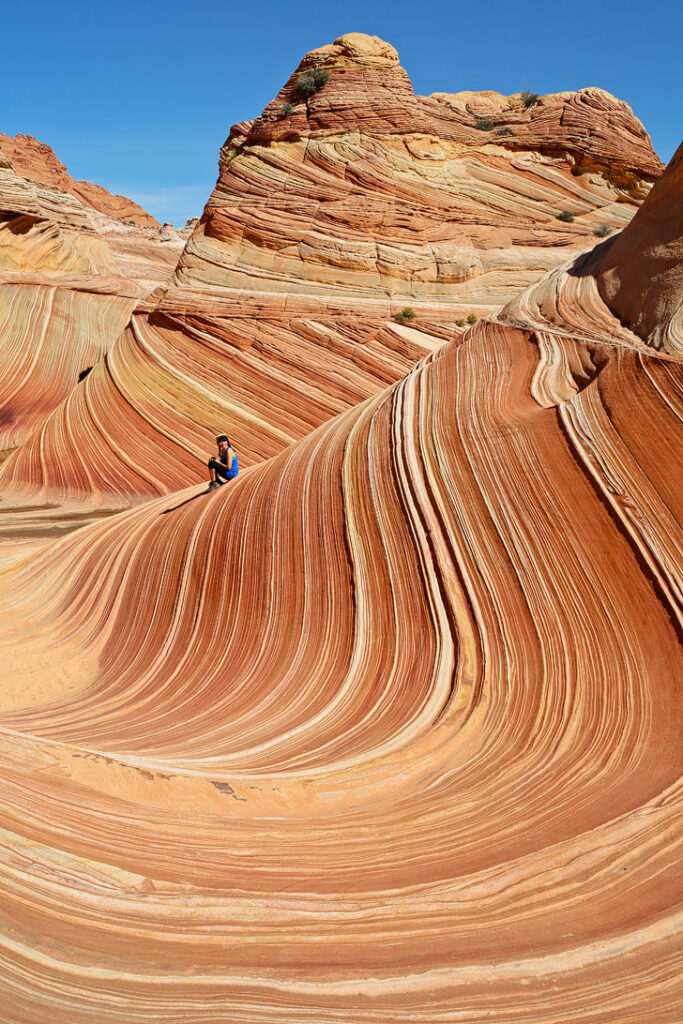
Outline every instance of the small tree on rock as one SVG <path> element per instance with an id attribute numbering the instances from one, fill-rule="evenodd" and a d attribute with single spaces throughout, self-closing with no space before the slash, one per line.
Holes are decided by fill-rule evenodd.
<path id="1" fill-rule="evenodd" d="M 394 319 L 400 323 L 407 323 L 413 321 L 416 317 L 415 311 L 410 307 L 404 307 L 401 311 L 395 314 Z"/>
<path id="2" fill-rule="evenodd" d="M 304 72 L 298 76 L 295 93 L 303 97 L 309 97 L 320 91 L 329 79 L 330 75 L 329 71 L 321 68 L 317 68 L 309 71 Z"/>

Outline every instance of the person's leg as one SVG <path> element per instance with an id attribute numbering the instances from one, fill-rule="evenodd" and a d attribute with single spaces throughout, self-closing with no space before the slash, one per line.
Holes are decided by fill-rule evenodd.
<path id="1" fill-rule="evenodd" d="M 226 482 L 227 476 L 227 467 L 219 460 L 215 458 L 211 458 L 208 463 L 208 467 L 211 472 L 211 481 Z"/>

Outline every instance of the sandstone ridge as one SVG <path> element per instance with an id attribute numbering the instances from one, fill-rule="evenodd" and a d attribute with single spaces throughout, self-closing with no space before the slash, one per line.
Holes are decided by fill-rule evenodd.
<path id="1" fill-rule="evenodd" d="M 205 478 L 205 460 L 216 431 L 228 428 L 247 467 L 277 454 L 332 417 L 373 396 L 404 375 L 419 357 L 462 334 L 466 319 L 497 310 L 549 270 L 594 244 L 596 232 L 616 232 L 630 222 L 661 166 L 628 107 L 595 90 L 540 100 L 527 108 L 518 100 L 416 97 L 391 45 L 354 33 L 307 55 L 259 120 L 236 127 L 221 152 L 218 181 L 167 285 L 144 300 L 109 354 L 0 471 L 0 483 L 13 500 L 57 503 L 71 499 L 121 507 Z M 329 71 L 329 79 L 308 99 L 295 95 L 299 76 L 315 66 Z M 483 109 L 501 108 L 513 134 L 477 129 L 478 105 Z M 396 322 L 406 308 L 416 320 Z"/>
<path id="2" fill-rule="evenodd" d="M 5 154 L 0 161 L 0 450 L 5 454 L 29 437 L 77 384 L 79 375 L 97 362 L 124 328 L 136 304 L 171 273 L 183 243 L 180 236 L 161 238 L 161 229 L 133 227 L 98 212 L 68 192 L 16 174 L 12 162 Z"/>
<path id="3" fill-rule="evenodd" d="M 154 228 L 161 227 L 155 218 L 133 201 L 123 196 L 113 195 L 101 186 L 85 181 L 76 181 L 69 173 L 66 167 L 55 155 L 50 146 L 37 140 L 29 135 L 18 134 L 13 137 L 0 133 L 0 148 L 11 161 L 17 174 L 32 181 L 56 188 L 73 196 L 86 205 L 106 215 L 134 223 L 139 226 Z"/>
<path id="4" fill-rule="evenodd" d="M 640 178 L 652 183 L 663 168 L 653 151 L 647 133 L 628 105 L 604 90 L 592 87 L 542 96 L 527 105 L 522 92 L 508 97 L 494 92 L 436 93 L 429 97 L 416 96 L 394 48 L 376 37 L 350 34 L 337 39 L 333 45 L 310 51 L 262 116 L 249 125 L 247 140 L 259 141 L 303 135 L 315 137 L 343 127 L 377 135 L 429 133 L 458 145 L 480 147 L 484 141 L 510 149 L 529 149 L 550 154 L 562 153 L 577 173 L 599 171 L 628 190 L 638 190 Z M 301 96 L 297 91 L 299 75 L 315 67 L 327 70 L 330 76 L 324 88 L 312 96 Z M 287 103 L 294 107 L 290 114 L 282 116 Z M 489 121 L 489 128 L 476 127 Z"/>
<path id="5" fill-rule="evenodd" d="M 683 326 L 681 300 L 683 288 L 683 143 L 672 159 L 667 169 L 632 222 L 610 246 L 601 262 L 598 281 L 601 294 L 620 318 L 650 345 L 668 352 L 683 353 Z"/>
<path id="6" fill-rule="evenodd" d="M 681 702 L 682 358 L 647 345 L 600 298 L 594 251 L 556 267 L 498 313 L 426 355 L 398 380 L 208 497 L 194 486 L 86 528 L 0 572 L 0 662 L 8 671 L 0 711 L 0 819 L 6 829 L 0 855 L 13 929 L 0 934 L 9 1021 L 129 1024 L 131 1020 L 228 1024 L 387 1023 L 466 1021 L 470 1024 L 678 1024 L 680 993 Z M 660 193 L 673 214 L 675 164 Z M 660 217 L 661 242 L 672 245 L 667 217 Z"/>

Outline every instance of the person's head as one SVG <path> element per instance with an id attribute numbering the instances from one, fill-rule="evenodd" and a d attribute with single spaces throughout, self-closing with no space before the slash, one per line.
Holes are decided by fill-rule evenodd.
<path id="1" fill-rule="evenodd" d="M 229 439 L 226 434 L 221 434 L 216 437 L 216 440 L 219 452 L 222 454 L 230 445 Z"/>

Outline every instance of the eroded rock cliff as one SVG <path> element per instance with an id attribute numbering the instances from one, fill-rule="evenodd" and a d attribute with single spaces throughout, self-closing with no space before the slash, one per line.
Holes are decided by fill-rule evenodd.
<path id="1" fill-rule="evenodd" d="M 68 191 L 20 175 L 7 154 L 0 154 L 0 451 L 4 454 L 28 439 L 77 384 L 80 373 L 97 363 L 125 327 L 137 303 L 170 275 L 183 245 L 183 239 L 174 233 L 162 238 L 162 230 L 127 226 L 112 217 L 96 212 Z"/>
<path id="2" fill-rule="evenodd" d="M 439 1022 L 461 1019 L 469 1024 L 678 1024 L 680 1002 L 681 659 L 682 356 L 631 331 L 600 296 L 600 248 L 555 269 L 500 312 L 423 358 L 398 382 L 331 420 L 265 464 L 252 467 L 210 497 L 189 489 L 88 527 L 0 574 L 0 661 L 12 669 L 2 693 L 0 787 L 3 875 L 2 990 L 13 1021 L 128 1024 L 131 1020 L 233 1024 L 237 1022 Z M 659 192 L 677 202 L 675 163 Z M 674 244 L 662 216 L 662 245 Z M 662 308 L 649 286 L 643 297 Z"/>
<path id="3" fill-rule="evenodd" d="M 219 181 L 184 250 L 171 284 L 142 305 L 107 357 L 0 473 L 4 491 L 40 502 L 89 501 L 119 507 L 203 479 L 214 432 L 227 429 L 247 466 L 275 455 L 336 414 L 370 398 L 401 376 L 426 352 L 460 335 L 466 319 L 496 309 L 548 270 L 630 220 L 661 169 L 642 128 L 626 104 L 597 89 L 539 98 L 482 93 L 416 97 L 392 46 L 372 37 L 352 34 L 309 54 L 257 121 L 236 126 L 221 153 Z M 301 78 L 319 73 L 317 91 L 303 96 Z M 405 309 L 416 319 L 395 322 Z"/>
<path id="4" fill-rule="evenodd" d="M 71 176 L 66 167 L 57 157 L 50 146 L 28 135 L 18 134 L 13 137 L 0 133 L 0 150 L 11 160 L 18 175 L 22 177 L 72 195 L 82 203 L 107 216 L 114 217 L 145 227 L 157 229 L 161 226 L 154 217 L 129 198 L 119 195 L 113 195 L 105 188 L 87 181 L 77 181 Z"/>

